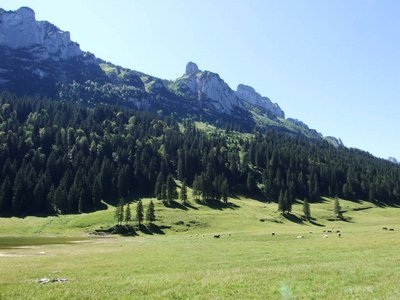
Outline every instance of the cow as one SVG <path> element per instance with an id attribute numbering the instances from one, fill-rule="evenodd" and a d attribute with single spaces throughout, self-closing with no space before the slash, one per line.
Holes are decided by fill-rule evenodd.
<path id="1" fill-rule="evenodd" d="M 301 239 L 305 237 L 302 235 L 301 236 L 297 236 L 297 239 Z"/>
<path id="2" fill-rule="evenodd" d="M 274 236 L 275 234 L 275 232 L 271 232 L 271 235 Z"/>
<path id="3" fill-rule="evenodd" d="M 390 228 L 389 231 L 394 231 L 394 229 L 392 228 Z"/>
<path id="4" fill-rule="evenodd" d="M 219 233 L 218 235 L 216 234 L 212 237 L 216 238 L 220 238 L 220 237 Z"/>
<path id="5" fill-rule="evenodd" d="M 339 232 L 338 231 L 337 235 L 340 239 L 341 236 L 341 233 Z"/>
<path id="6" fill-rule="evenodd" d="M 388 230 L 388 228 L 386 227 L 381 228 L 384 230 Z"/>
<path id="7" fill-rule="evenodd" d="M 328 235 L 325 234 L 324 236 L 323 234 L 323 238 L 328 238 Z"/>

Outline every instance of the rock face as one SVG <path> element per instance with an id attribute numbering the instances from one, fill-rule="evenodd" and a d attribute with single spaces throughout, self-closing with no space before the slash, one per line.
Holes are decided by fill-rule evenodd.
<path id="1" fill-rule="evenodd" d="M 285 115 L 283 111 L 279 106 L 277 103 L 272 103 L 272 102 L 269 98 L 265 97 L 263 97 L 258 93 L 251 87 L 246 85 L 240 84 L 239 84 L 237 88 L 236 95 L 241 99 L 251 104 L 259 106 L 268 110 L 276 114 L 278 117 L 285 118 Z"/>
<path id="2" fill-rule="evenodd" d="M 69 32 L 62 31 L 57 27 L 46 21 L 36 21 L 34 11 L 27 7 L 23 7 L 15 11 L 6 11 L 0 8 L 0 46 L 5 46 L 14 49 L 24 49 L 26 48 L 38 58 L 43 59 L 51 58 L 56 61 L 61 59 L 62 60 L 81 55 L 81 51 L 79 45 L 71 41 Z"/>
<path id="3" fill-rule="evenodd" d="M 393 163 L 398 164 L 399 164 L 398 160 L 394 157 L 389 157 L 387 160 Z"/>
<path id="4" fill-rule="evenodd" d="M 197 73 L 199 70 L 198 66 L 196 66 L 198 65 L 192 62 L 189 62 L 186 67 L 185 76 L 189 76 L 189 75 Z"/>
<path id="5" fill-rule="evenodd" d="M 307 125 L 301 121 L 300 121 L 296 119 L 291 118 L 287 118 L 287 122 L 288 121 L 295 124 L 303 127 L 307 129 L 309 129 L 308 125 Z"/>
<path id="6" fill-rule="evenodd" d="M 181 86 L 186 86 L 190 94 L 195 96 L 199 100 L 210 106 L 211 109 L 214 109 L 220 113 L 231 114 L 236 109 L 246 110 L 245 108 L 232 89 L 220 78 L 218 74 L 207 71 L 200 71 L 195 63 L 189 62 L 187 65 L 185 75 L 189 77 L 183 79 L 180 83 Z"/>

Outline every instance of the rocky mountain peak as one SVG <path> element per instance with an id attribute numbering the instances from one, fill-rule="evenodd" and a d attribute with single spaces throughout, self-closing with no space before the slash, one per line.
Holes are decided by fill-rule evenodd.
<path id="1" fill-rule="evenodd" d="M 190 62 L 188 62 L 186 66 L 186 70 L 184 75 L 186 76 L 190 76 L 189 75 L 197 73 L 199 70 L 199 69 L 196 63 Z"/>
<path id="2" fill-rule="evenodd" d="M 15 11 L 6 11 L 0 8 L 0 45 L 14 49 L 27 49 L 38 58 L 42 59 L 46 59 L 50 57 L 54 60 L 66 59 L 77 56 L 82 54 L 79 45 L 71 41 L 69 32 L 63 31 L 54 25 L 46 21 L 36 21 L 35 16 L 35 12 L 31 9 L 27 7 L 22 7 Z"/>
<path id="3" fill-rule="evenodd" d="M 278 117 L 285 118 L 285 115 L 283 111 L 279 106 L 277 103 L 273 103 L 270 99 L 266 97 L 262 97 L 260 94 L 255 91 L 255 89 L 249 86 L 241 84 L 239 84 L 237 88 L 236 95 L 241 99 L 251 104 L 259 106 L 268 110 L 276 114 Z"/>

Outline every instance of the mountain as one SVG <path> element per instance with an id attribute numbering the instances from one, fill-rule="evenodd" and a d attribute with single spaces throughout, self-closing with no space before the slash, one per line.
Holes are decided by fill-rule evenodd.
<path id="1" fill-rule="evenodd" d="M 34 11 L 26 6 L 14 11 L 6 11 L 0 8 L 0 54 L 2 58 L 0 62 L 0 90 L 8 90 L 19 95 L 41 95 L 65 101 L 76 101 L 94 105 L 101 103 L 115 104 L 164 115 L 172 115 L 179 119 L 189 119 L 209 122 L 221 127 L 227 124 L 236 124 L 236 127 L 249 132 L 257 128 L 263 130 L 268 128 L 294 135 L 299 134 L 313 140 L 321 140 L 323 136 L 303 123 L 294 119 L 285 119 L 284 111 L 267 97 L 262 96 L 249 86 L 240 84 L 235 92 L 217 73 L 201 71 L 195 63 L 189 62 L 182 77 L 172 80 L 163 80 L 153 76 L 112 64 L 96 57 L 91 53 L 81 51 L 78 43 L 71 41 L 69 32 L 65 31 L 46 21 L 36 21 Z M 340 146 L 338 141 L 329 137 L 328 141 Z"/>
<path id="2" fill-rule="evenodd" d="M 355 201 L 366 200 L 382 205 L 400 205 L 400 165 L 376 158 L 361 150 L 345 148 L 340 140 L 323 136 L 299 120 L 286 118 L 280 106 L 258 93 L 251 86 L 239 85 L 236 91 L 232 90 L 217 73 L 202 70 L 193 62 L 188 63 L 182 76 L 174 80 L 165 80 L 143 73 L 112 64 L 80 50 L 79 45 L 71 41 L 69 34 L 46 22 L 36 22 L 32 9 L 22 8 L 14 12 L 0 11 L 0 184 L 0 216 L 7 215 L 56 214 L 89 212 L 104 208 L 104 202 L 115 205 L 123 198 L 131 201 L 136 195 L 145 195 L 163 201 L 167 207 L 176 207 L 177 190 L 185 184 L 192 190 L 191 200 L 214 207 L 229 207 L 229 194 L 267 202 L 278 202 L 280 212 L 290 213 L 293 202 L 306 199 L 311 203 L 324 201 L 322 197 L 338 197 Z"/>

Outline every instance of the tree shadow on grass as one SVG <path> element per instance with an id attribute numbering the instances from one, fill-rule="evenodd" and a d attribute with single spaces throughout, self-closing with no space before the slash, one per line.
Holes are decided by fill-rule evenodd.
<path id="1" fill-rule="evenodd" d="M 212 209 L 222 210 L 227 209 L 236 209 L 241 207 L 233 203 L 225 203 L 220 201 L 214 200 L 195 200 L 197 204 L 201 205 L 206 206 Z"/>
<path id="2" fill-rule="evenodd" d="M 281 215 L 283 216 L 283 217 L 289 221 L 299 224 L 300 224 L 304 225 L 304 219 L 297 216 L 293 214 L 289 213 L 285 213 Z"/>
<path id="3" fill-rule="evenodd" d="M 148 235 L 152 235 L 157 234 L 163 235 L 166 233 L 162 231 L 160 227 L 153 223 L 151 223 L 146 225 L 142 224 L 139 225 L 139 230 L 143 233 Z"/>
<path id="4" fill-rule="evenodd" d="M 174 209 L 188 210 L 188 208 L 180 203 L 179 203 L 175 201 L 171 201 L 170 203 L 166 202 L 164 202 L 165 207 L 171 208 Z"/>
<path id="5" fill-rule="evenodd" d="M 310 222 L 310 224 L 320 227 L 326 227 L 322 224 L 318 223 L 314 221 L 312 221 L 316 219 L 312 219 L 308 221 Z"/>

